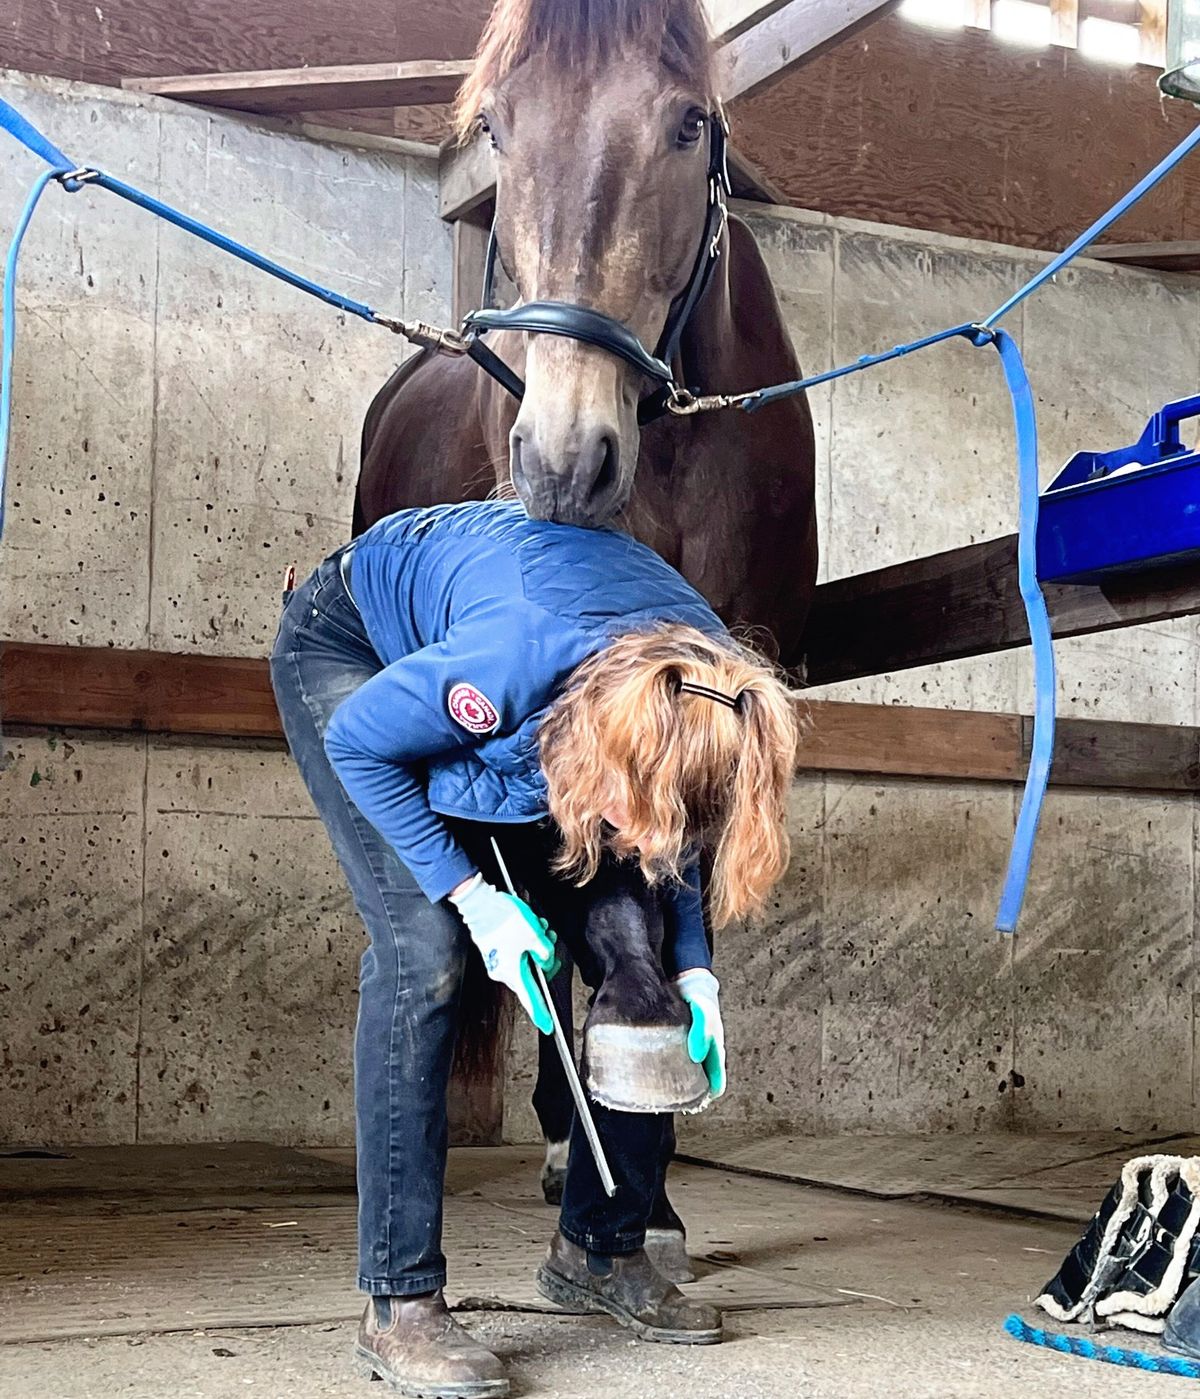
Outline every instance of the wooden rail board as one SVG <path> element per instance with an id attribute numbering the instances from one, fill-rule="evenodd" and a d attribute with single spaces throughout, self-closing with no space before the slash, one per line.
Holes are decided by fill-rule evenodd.
<path id="1" fill-rule="evenodd" d="M 1192 273 L 1200 272 L 1200 240 L 1181 239 L 1169 242 L 1100 245 L 1088 250 L 1089 257 L 1126 265 L 1161 271 Z"/>
<path id="2" fill-rule="evenodd" d="M 265 660 L 12 643 L 0 649 L 0 717 L 6 725 L 85 728 L 195 736 L 280 740 L 281 734 Z M 960 780 L 1018 782 L 1024 779 L 1030 744 L 1030 719 L 1020 715 L 811 700 L 811 725 L 799 757 L 801 770 Z M 1065 785 L 1179 792 L 1200 791 L 1200 729 L 1069 719 L 1060 722 L 1053 782 Z"/>
<path id="3" fill-rule="evenodd" d="M 7 723 L 236 737 L 279 738 L 281 732 L 265 660 L 144 651 L 9 643 L 0 648 L 0 719 Z"/>
<path id="4" fill-rule="evenodd" d="M 817 588 L 806 637 L 808 683 L 818 685 L 997 652 L 1029 643 L 1017 578 L 1015 534 L 825 584 Z M 1103 587 L 1056 583 L 1043 588 L 1055 637 L 1082 635 L 1200 613 L 1200 563 L 1127 575 Z"/>
<path id="5" fill-rule="evenodd" d="M 468 61 L 425 60 L 400 63 L 361 64 L 123 79 L 123 88 L 199 104 L 263 114 L 280 114 L 354 108 L 413 106 L 452 101 L 471 65 Z"/>

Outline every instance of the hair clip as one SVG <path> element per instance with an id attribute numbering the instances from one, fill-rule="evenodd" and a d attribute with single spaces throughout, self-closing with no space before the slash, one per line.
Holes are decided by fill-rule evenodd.
<path id="1" fill-rule="evenodd" d="M 681 681 L 679 687 L 680 692 L 695 694 L 726 706 L 736 711 L 740 711 L 743 692 L 739 692 L 735 697 L 710 687 L 692 681 Z"/>

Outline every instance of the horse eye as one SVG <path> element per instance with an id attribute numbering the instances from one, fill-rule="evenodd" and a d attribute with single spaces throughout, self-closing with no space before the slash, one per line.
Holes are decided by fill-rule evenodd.
<path id="1" fill-rule="evenodd" d="M 497 143 L 494 131 L 489 120 L 485 114 L 481 113 L 477 116 L 475 124 L 476 130 L 482 134 L 486 135 L 492 148 L 497 150 Z"/>
<path id="2" fill-rule="evenodd" d="M 706 115 L 698 110 L 691 110 L 685 117 L 679 129 L 678 140 L 681 145 L 690 145 L 695 144 L 701 139 L 706 123 Z"/>

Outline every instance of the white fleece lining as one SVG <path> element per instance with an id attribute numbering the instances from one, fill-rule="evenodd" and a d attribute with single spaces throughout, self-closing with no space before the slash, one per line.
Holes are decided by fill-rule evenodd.
<path id="1" fill-rule="evenodd" d="M 1171 1182 L 1180 1178 L 1191 1192 L 1193 1199 L 1188 1218 L 1177 1240 L 1174 1255 L 1161 1283 L 1153 1292 L 1143 1295 L 1127 1292 L 1115 1293 L 1095 1303 L 1095 1313 L 1109 1320 L 1141 1330 L 1161 1329 L 1157 1326 L 1136 1323 L 1131 1317 L 1154 1318 L 1163 1316 L 1174 1304 L 1200 1218 L 1200 1158 L 1162 1155 L 1150 1155 L 1131 1159 L 1121 1170 L 1121 1196 L 1106 1228 L 1091 1275 L 1095 1278 L 1111 1255 L 1121 1230 L 1137 1203 L 1140 1177 L 1148 1170 L 1151 1174 L 1151 1212 L 1155 1217 L 1169 1196 Z M 1093 1304 L 1088 1291 L 1074 1307 L 1064 1308 L 1049 1294 L 1038 1296 L 1035 1304 L 1059 1321 L 1074 1321 Z"/>
<path id="2" fill-rule="evenodd" d="M 1129 1312 L 1113 1313 L 1105 1318 L 1107 1323 L 1124 1327 L 1151 1334 L 1161 1334 L 1165 1328 L 1165 1317 L 1150 1317 L 1142 1316 Z"/>
<path id="3" fill-rule="evenodd" d="M 1177 1239 L 1171 1261 L 1161 1282 L 1155 1290 L 1143 1296 L 1130 1292 L 1113 1293 L 1096 1304 L 1096 1313 L 1101 1316 L 1108 1316 L 1121 1310 L 1153 1317 L 1164 1315 L 1175 1302 L 1190 1253 L 1191 1244 L 1200 1220 L 1200 1162 L 1197 1158 L 1159 1157 L 1152 1173 L 1152 1213 L 1156 1216 L 1169 1195 L 1171 1186 L 1176 1179 L 1185 1184 L 1193 1197 L 1188 1217 Z"/>

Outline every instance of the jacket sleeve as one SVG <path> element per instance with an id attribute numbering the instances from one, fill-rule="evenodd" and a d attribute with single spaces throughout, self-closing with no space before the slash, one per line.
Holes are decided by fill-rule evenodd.
<path id="1" fill-rule="evenodd" d="M 392 663 L 360 687 L 336 708 L 325 733 L 325 750 L 342 785 L 357 807 L 393 848 L 431 901 L 441 900 L 476 868 L 441 818 L 429 805 L 424 765 L 429 759 L 481 740 L 451 716 L 448 697 L 455 686 L 464 682 L 480 690 L 497 712 L 496 732 L 513 729 L 545 702 L 536 682 L 541 667 L 522 664 L 522 648 L 537 631 L 524 623 L 521 606 L 499 599 L 451 625 L 443 640 Z"/>
<path id="2" fill-rule="evenodd" d="M 686 868 L 683 884 L 670 887 L 664 900 L 665 926 L 664 967 L 669 977 L 674 977 L 694 968 L 712 969 L 712 956 L 705 925 L 698 861 Z"/>

